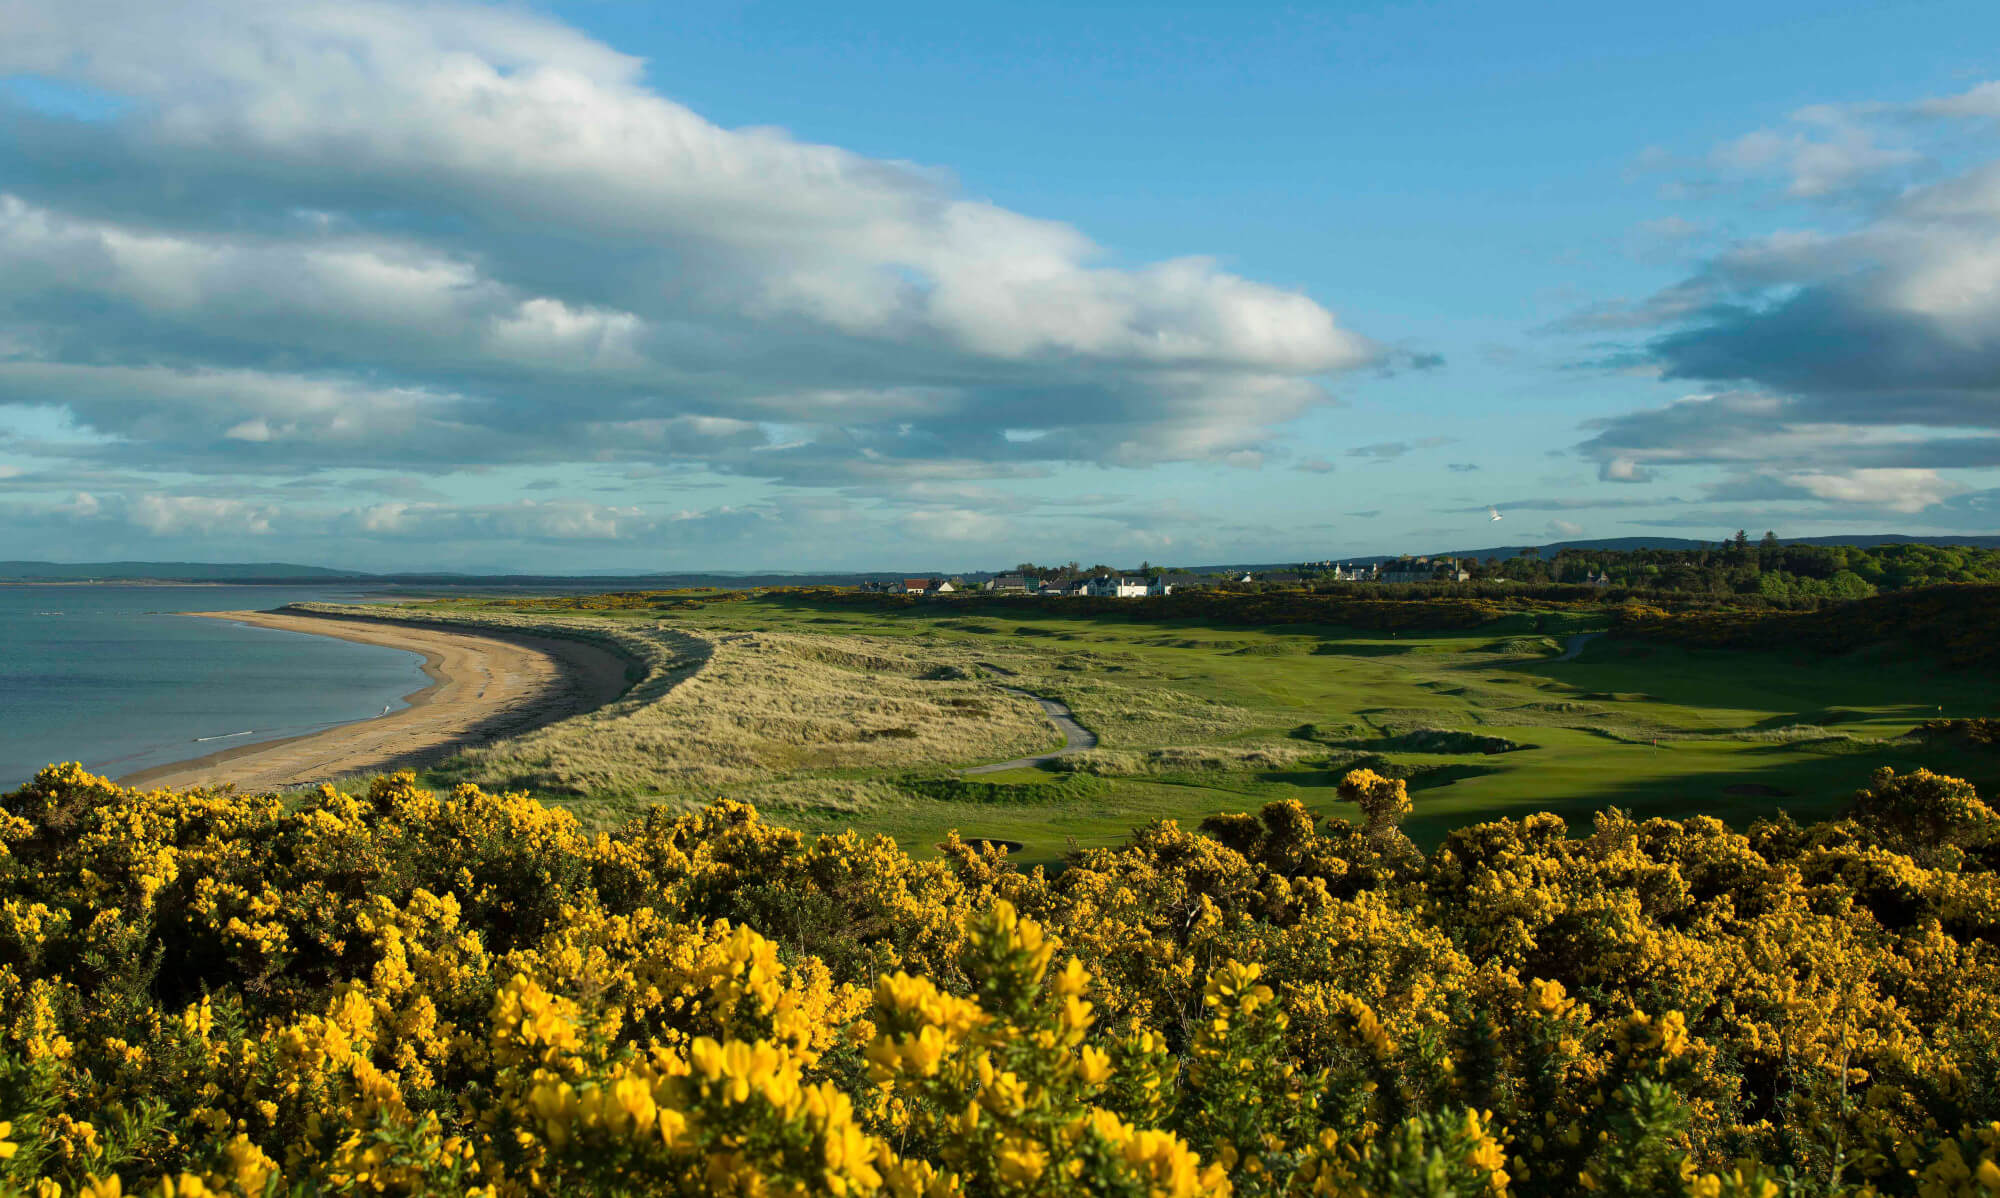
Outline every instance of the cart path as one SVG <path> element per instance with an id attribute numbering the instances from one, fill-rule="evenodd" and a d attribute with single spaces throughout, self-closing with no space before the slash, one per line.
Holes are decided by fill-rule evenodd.
<path id="1" fill-rule="evenodd" d="M 1064 744 L 1054 751 L 1008 761 L 962 769 L 956 772 L 965 775 L 987 774 L 1032 767 L 1069 755 L 1097 747 L 1097 736 L 1076 722 L 1070 709 L 1062 703 L 1013 688 L 1001 687 L 1006 693 L 1035 701 L 1064 738 Z"/>

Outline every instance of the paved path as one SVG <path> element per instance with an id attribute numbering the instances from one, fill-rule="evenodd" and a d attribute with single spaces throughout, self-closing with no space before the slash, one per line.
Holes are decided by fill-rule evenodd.
<path id="1" fill-rule="evenodd" d="M 1062 703 L 1012 688 L 1002 687 L 1006 693 L 1034 700 L 1064 737 L 1064 745 L 1058 749 L 1044 754 L 963 769 L 956 772 L 967 775 L 987 774 L 1032 767 L 1065 756 L 1094 748 L 1098 743 L 1095 735 L 1076 722 L 1070 709 Z"/>
<path id="2" fill-rule="evenodd" d="M 1577 634 L 1568 638 L 1565 649 L 1561 656 L 1554 660 L 1559 662 L 1573 660 L 1578 657 L 1589 642 L 1604 634 L 1602 633 Z"/>

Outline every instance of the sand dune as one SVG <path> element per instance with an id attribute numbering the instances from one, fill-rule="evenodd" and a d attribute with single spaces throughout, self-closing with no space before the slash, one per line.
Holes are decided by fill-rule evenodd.
<path id="1" fill-rule="evenodd" d="M 118 780 L 124 785 L 179 788 L 230 783 L 251 791 L 295 788 L 351 775 L 421 767 L 443 759 L 464 748 L 522 732 L 596 708 L 617 698 L 628 687 L 628 660 L 602 646 L 569 640 L 489 631 L 469 632 L 417 626 L 405 622 L 267 612 L 232 611 L 190 614 L 404 649 L 423 654 L 430 685 L 406 697 L 411 706 L 390 714 L 299 737 L 232 748 L 184 762 L 145 770 Z"/>

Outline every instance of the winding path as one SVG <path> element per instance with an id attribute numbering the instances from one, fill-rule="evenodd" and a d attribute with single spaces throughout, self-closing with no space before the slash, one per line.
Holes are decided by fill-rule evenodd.
<path id="1" fill-rule="evenodd" d="M 1062 703 L 1013 688 L 1001 687 L 1006 693 L 1035 701 L 1064 738 L 1064 744 L 1056 750 L 1043 754 L 957 770 L 962 775 L 987 774 L 1032 767 L 1072 754 L 1093 748 L 1098 744 L 1097 736 L 1076 722 L 1070 709 Z"/>
<path id="2" fill-rule="evenodd" d="M 1574 635 L 1568 638 L 1564 652 L 1557 658 L 1552 660 L 1559 662 L 1574 660 L 1579 656 L 1588 643 L 1605 634 L 1599 632 Z"/>

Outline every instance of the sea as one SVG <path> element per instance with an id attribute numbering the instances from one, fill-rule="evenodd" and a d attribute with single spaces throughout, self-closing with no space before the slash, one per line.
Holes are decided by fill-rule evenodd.
<path id="1" fill-rule="evenodd" d="M 184 612 L 266 609 L 300 601 L 355 602 L 370 598 L 365 592 L 330 588 L 84 584 L 0 586 L 0 793 L 17 788 L 48 763 L 72 761 L 112 778 L 230 748 L 304 734 L 402 709 L 405 696 L 426 686 L 420 653 L 187 616 Z"/>

